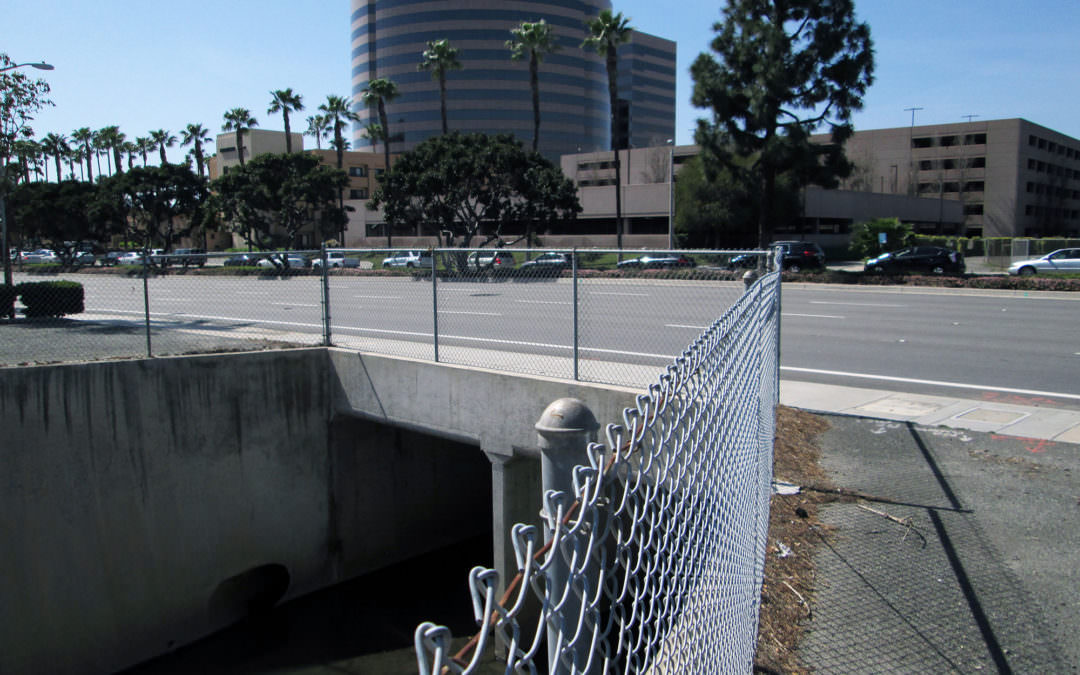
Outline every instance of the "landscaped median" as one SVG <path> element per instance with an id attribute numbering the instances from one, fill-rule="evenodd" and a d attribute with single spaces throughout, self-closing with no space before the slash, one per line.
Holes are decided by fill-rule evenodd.
<path id="1" fill-rule="evenodd" d="M 898 285 L 949 288 L 993 289 L 1031 291 L 1080 291 L 1080 275 L 1023 277 L 1002 275 L 970 275 L 950 276 L 946 275 L 886 274 L 878 274 L 855 271 L 826 270 L 822 271 L 783 274 L 783 282 L 791 282 L 883 286 L 894 286 Z"/>

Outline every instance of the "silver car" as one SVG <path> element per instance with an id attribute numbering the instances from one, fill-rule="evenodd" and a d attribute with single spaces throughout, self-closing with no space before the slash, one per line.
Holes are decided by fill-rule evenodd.
<path id="1" fill-rule="evenodd" d="M 1011 264 L 1008 271 L 1010 275 L 1030 276 L 1038 274 L 1080 274 L 1080 248 L 1069 248 L 1056 250 L 1040 258 L 1017 261 Z"/>

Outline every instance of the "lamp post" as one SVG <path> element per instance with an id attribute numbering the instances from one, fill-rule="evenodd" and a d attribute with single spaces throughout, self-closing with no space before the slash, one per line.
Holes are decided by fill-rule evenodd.
<path id="1" fill-rule="evenodd" d="M 668 248 L 673 250 L 674 246 L 673 217 L 674 209 L 673 189 L 674 179 L 674 139 L 670 139 L 665 140 L 669 147 L 669 155 L 668 178 L 669 187 L 668 240 Z"/>
<path id="2" fill-rule="evenodd" d="M 0 233 L 0 255 L 3 259 L 4 284 L 10 286 L 13 280 L 8 242 L 8 228 L 5 197 L 7 178 L 7 167 L 0 167 L 4 174 L 0 178 Z M 0 72 L 4 72 L 18 68 L 27 66 L 46 71 L 53 70 L 54 66 L 43 61 L 36 63 L 20 63 L 0 68 Z"/>

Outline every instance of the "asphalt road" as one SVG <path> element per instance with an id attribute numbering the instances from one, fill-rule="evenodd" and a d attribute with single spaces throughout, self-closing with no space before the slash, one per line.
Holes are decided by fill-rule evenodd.
<path id="1" fill-rule="evenodd" d="M 1017 295 L 949 289 L 875 288 L 787 284 L 782 298 L 782 377 L 789 379 L 961 396 L 993 391 L 1022 395 L 1052 405 L 1080 408 L 1080 298 L 1065 293 Z M 328 282 L 333 335 L 364 336 L 430 343 L 437 324 L 440 343 L 570 357 L 573 347 L 574 288 L 565 280 L 462 282 L 437 283 L 438 314 L 434 313 L 432 283 L 400 278 L 335 276 Z M 579 347 L 582 357 L 654 365 L 665 365 L 732 304 L 743 288 L 739 282 L 683 283 L 641 280 L 583 280 L 578 289 Z M 150 314 L 155 324 L 322 334 L 322 299 L 319 278 L 214 277 L 176 275 L 149 280 Z M 140 322 L 144 313 L 142 280 L 108 275 L 76 275 L 86 288 L 86 319 L 112 318 Z"/>

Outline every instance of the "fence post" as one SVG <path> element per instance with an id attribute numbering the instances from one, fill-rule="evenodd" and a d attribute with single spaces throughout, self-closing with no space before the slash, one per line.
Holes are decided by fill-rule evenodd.
<path id="1" fill-rule="evenodd" d="M 433 336 L 434 362 L 439 363 L 438 317 L 437 288 L 437 273 L 438 261 L 437 256 L 438 250 L 432 250 L 431 261 L 432 296 L 433 306 Z"/>
<path id="2" fill-rule="evenodd" d="M 573 248 L 571 254 L 572 276 L 572 295 L 573 317 L 572 337 L 573 341 L 573 380 L 579 380 L 579 308 L 578 303 L 579 299 L 578 292 L 578 255 L 577 248 Z"/>
<path id="3" fill-rule="evenodd" d="M 325 242 L 320 246 L 321 268 L 321 292 L 323 308 L 323 346 L 331 346 L 332 337 L 331 330 L 331 316 L 329 290 L 328 275 L 328 265 Z"/>
<path id="4" fill-rule="evenodd" d="M 587 464 L 586 444 L 595 438 L 599 425 L 592 411 L 580 400 L 573 398 L 563 398 L 555 401 L 548 406 L 535 426 L 541 457 L 542 490 L 545 495 L 550 491 L 564 492 L 573 497 L 573 470 L 576 465 Z M 553 550 L 548 589 L 553 602 L 567 592 L 567 599 L 560 613 L 548 619 L 547 636 L 549 674 L 567 672 L 560 664 L 557 648 L 559 634 L 572 634 L 581 610 L 581 602 L 567 586 L 570 574 L 569 566 L 561 550 Z M 575 662 L 582 664 L 587 662 L 589 644 L 587 640 L 581 640 L 575 650 Z M 548 524 L 545 528 L 545 544 L 552 541 L 554 532 Z M 593 588 L 598 581 L 598 571 L 590 570 L 590 581 Z"/>
<path id="5" fill-rule="evenodd" d="M 148 282 L 150 270 L 150 250 L 144 247 L 143 252 L 143 276 L 144 314 L 147 356 L 149 358 L 153 356 L 152 352 L 151 331 L 149 300 L 149 291 Z"/>

